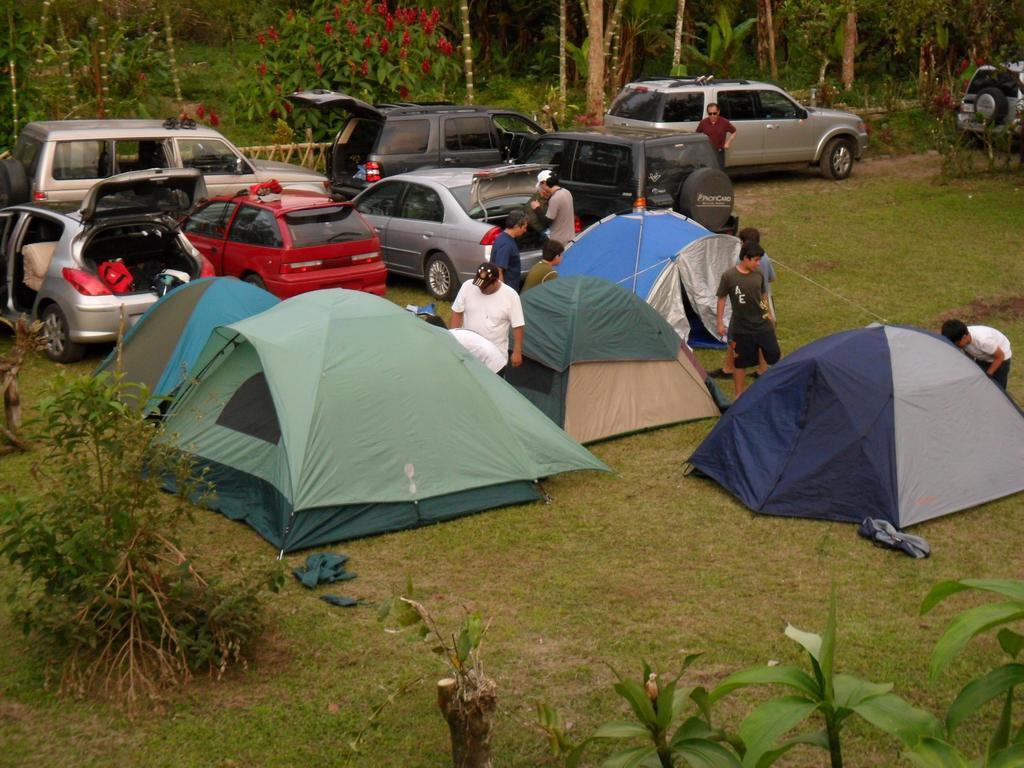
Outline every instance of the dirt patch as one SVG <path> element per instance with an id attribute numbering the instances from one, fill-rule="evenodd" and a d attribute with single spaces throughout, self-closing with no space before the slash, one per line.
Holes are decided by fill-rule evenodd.
<path id="1" fill-rule="evenodd" d="M 994 317 L 1015 320 L 1024 317 L 1024 294 L 1005 297 L 978 297 L 965 307 L 955 309 L 940 315 L 937 319 L 940 324 L 943 320 L 958 318 L 970 318 L 971 322 L 988 320 Z"/>

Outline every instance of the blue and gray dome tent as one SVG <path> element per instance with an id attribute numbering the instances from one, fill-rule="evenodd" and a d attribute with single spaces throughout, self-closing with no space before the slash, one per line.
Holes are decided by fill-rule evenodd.
<path id="1" fill-rule="evenodd" d="M 610 216 L 591 226 L 567 247 L 558 271 L 560 275 L 592 275 L 620 285 L 647 300 L 673 327 L 679 336 L 692 347 L 723 348 L 724 344 L 714 336 L 717 298 L 715 294 L 722 274 L 736 263 L 741 242 L 735 237 L 713 233 L 686 217 L 669 210 L 641 211 Z"/>
<path id="2" fill-rule="evenodd" d="M 689 460 L 695 468 L 714 479 L 755 512 L 860 523 L 865 517 L 882 518 L 900 529 L 1024 490 L 1024 415 L 1007 395 L 957 348 L 941 337 L 916 328 L 874 325 L 865 328 L 838 333 L 808 344 L 774 366 L 729 409 Z"/>
<path id="3" fill-rule="evenodd" d="M 159 399 L 169 396 L 181 385 L 215 327 L 230 324 L 260 313 L 277 304 L 279 300 L 267 291 L 234 278 L 218 277 L 192 281 L 169 292 L 146 311 L 126 334 L 122 343 L 121 362 L 125 380 L 145 384 L 151 396 L 154 410 Z M 98 367 L 96 372 L 113 371 L 117 363 L 116 348 Z"/>

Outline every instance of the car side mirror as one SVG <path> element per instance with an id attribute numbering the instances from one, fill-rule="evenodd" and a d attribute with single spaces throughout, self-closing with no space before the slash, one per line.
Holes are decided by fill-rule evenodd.
<path id="1" fill-rule="evenodd" d="M 807 119 L 809 114 L 806 109 L 800 107 L 797 111 L 797 115 L 798 119 L 803 120 Z"/>

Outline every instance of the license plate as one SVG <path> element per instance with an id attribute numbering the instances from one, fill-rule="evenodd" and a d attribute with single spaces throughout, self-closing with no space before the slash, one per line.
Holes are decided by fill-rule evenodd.
<path id="1" fill-rule="evenodd" d="M 975 105 L 970 103 L 965 103 L 961 105 L 961 111 L 965 113 L 975 113 Z"/>

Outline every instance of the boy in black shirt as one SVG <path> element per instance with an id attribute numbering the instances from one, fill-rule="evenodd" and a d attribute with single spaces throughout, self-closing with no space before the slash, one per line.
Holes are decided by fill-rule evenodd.
<path id="1" fill-rule="evenodd" d="M 728 331 L 728 341 L 735 355 L 735 367 L 733 372 L 734 390 L 736 398 L 744 391 L 746 367 L 758 364 L 758 351 L 762 353 L 766 362 L 771 365 L 778 361 L 781 355 L 774 328 L 774 319 L 771 315 L 763 273 L 759 269 L 759 262 L 765 251 L 758 244 L 746 241 L 740 249 L 740 263 L 723 274 L 717 292 L 717 329 L 719 336 L 726 336 L 724 316 L 726 296 L 730 302 L 732 313 Z"/>

